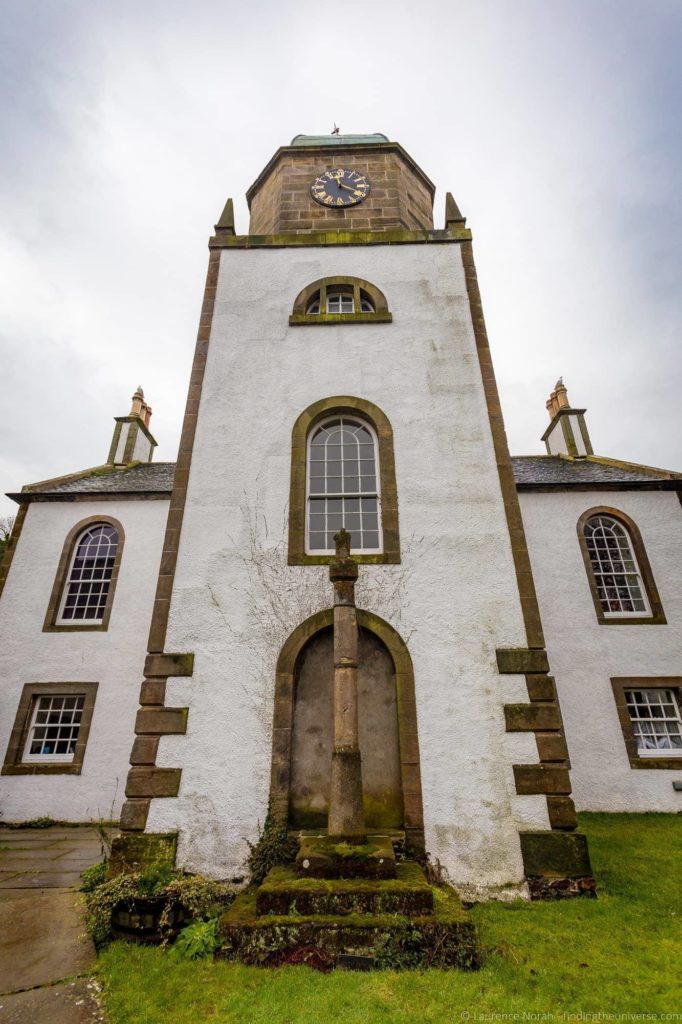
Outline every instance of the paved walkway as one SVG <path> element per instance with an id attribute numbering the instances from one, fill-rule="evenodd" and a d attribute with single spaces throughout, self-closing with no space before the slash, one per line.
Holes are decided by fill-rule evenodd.
<path id="1" fill-rule="evenodd" d="M 91 1024 L 105 1020 L 98 1002 L 96 983 L 87 977 L 95 959 L 94 946 L 84 930 L 82 897 L 78 892 L 81 871 L 101 859 L 100 841 L 95 830 L 87 827 L 69 828 L 56 826 L 45 829 L 0 829 L 0 1023 L 5 1024 Z"/>

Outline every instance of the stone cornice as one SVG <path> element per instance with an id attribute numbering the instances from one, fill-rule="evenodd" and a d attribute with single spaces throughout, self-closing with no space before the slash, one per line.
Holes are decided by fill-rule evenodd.
<path id="1" fill-rule="evenodd" d="M 459 243 L 472 240 L 471 231 L 463 227 L 458 230 L 439 229 L 414 231 L 404 230 L 368 231 L 355 230 L 263 235 L 214 235 L 209 240 L 209 249 L 235 248 L 240 249 L 265 248 L 311 247 L 370 245 Z"/>

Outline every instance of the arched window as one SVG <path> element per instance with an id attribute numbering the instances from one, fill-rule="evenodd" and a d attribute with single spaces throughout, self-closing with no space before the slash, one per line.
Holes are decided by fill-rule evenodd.
<path id="1" fill-rule="evenodd" d="M 308 440 L 308 485 L 306 525 L 306 551 L 313 554 L 331 553 L 335 550 L 334 535 L 343 527 L 351 533 L 353 550 L 359 553 L 377 553 L 381 551 L 380 504 L 378 465 L 378 447 L 374 431 L 366 421 L 351 416 L 334 416 L 316 426 L 310 433 Z"/>
<path id="2" fill-rule="evenodd" d="M 44 626 L 44 630 L 94 629 L 107 629 L 123 544 L 123 530 L 118 522 L 108 517 L 94 517 L 77 525 L 70 531 L 64 546 Z"/>
<path id="3" fill-rule="evenodd" d="M 374 306 L 364 290 L 360 290 L 359 295 L 360 309 L 356 310 L 356 300 L 353 291 L 344 289 L 343 286 L 329 286 L 326 290 L 326 307 L 323 311 L 329 314 L 352 314 L 356 312 L 369 313 L 375 313 Z M 314 295 L 306 311 L 308 315 L 320 314 L 320 294 L 318 290 Z"/>
<path id="4" fill-rule="evenodd" d="M 292 314 L 289 319 L 290 325 L 348 323 L 391 322 L 392 316 L 388 309 L 386 298 L 380 290 L 369 282 L 358 278 L 337 276 L 317 280 L 302 290 L 295 300 Z"/>
<path id="5" fill-rule="evenodd" d="M 599 620 L 603 622 L 665 622 L 646 554 L 636 525 L 625 515 L 609 509 L 593 509 L 581 517 L 578 529 L 593 597 Z"/>
<path id="6" fill-rule="evenodd" d="M 110 524 L 98 524 L 85 531 L 77 542 L 64 593 L 62 604 L 58 618 L 59 622 L 69 622 L 83 620 L 93 623 L 102 622 L 113 571 L 118 544 L 118 533 Z"/>
<path id="7" fill-rule="evenodd" d="M 360 562 L 395 564 L 400 562 L 397 496 L 391 424 L 382 410 L 367 400 L 349 396 L 335 396 L 318 401 L 301 413 L 293 427 L 289 525 L 288 562 L 293 565 L 326 564 L 332 560 L 335 547 L 333 537 L 344 526 L 351 534 L 351 550 Z"/>

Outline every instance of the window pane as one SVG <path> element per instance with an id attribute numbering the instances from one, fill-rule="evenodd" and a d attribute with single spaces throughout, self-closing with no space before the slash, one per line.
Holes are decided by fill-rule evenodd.
<path id="1" fill-rule="evenodd" d="M 352 535 L 352 548 L 365 550 L 368 546 L 362 529 L 370 531 L 369 546 L 371 550 L 379 550 L 379 535 L 377 489 L 377 461 L 373 436 L 366 426 L 350 417 L 337 417 L 315 428 L 310 444 L 310 456 L 308 466 L 308 514 L 309 550 L 334 550 L 333 535 L 344 526 Z M 370 511 L 372 518 L 366 522 L 359 513 Z M 324 532 L 325 543 L 320 542 Z M 325 501 L 320 495 L 328 495 Z M 360 504 L 369 500 L 369 505 Z"/>
<path id="2" fill-rule="evenodd" d="M 103 617 L 118 546 L 118 536 L 115 529 L 107 524 L 100 524 L 90 528 L 81 536 L 77 544 L 68 579 L 61 616 L 62 620 L 80 620 L 101 621 Z"/>
<path id="3" fill-rule="evenodd" d="M 605 613 L 612 614 L 649 614 L 649 609 L 645 597 L 638 568 L 627 532 L 617 520 L 607 516 L 595 516 L 585 524 L 584 535 L 600 602 Z"/>
<path id="4" fill-rule="evenodd" d="M 662 689 L 645 689 L 636 691 L 626 691 L 626 701 L 638 748 L 644 750 L 666 750 L 682 748 L 682 724 L 679 708 L 673 691 Z"/>
<path id="5" fill-rule="evenodd" d="M 67 760 L 71 760 L 76 746 L 85 698 L 80 696 L 49 696 L 38 697 L 35 701 L 24 756 L 34 759 L 49 758 Z"/>

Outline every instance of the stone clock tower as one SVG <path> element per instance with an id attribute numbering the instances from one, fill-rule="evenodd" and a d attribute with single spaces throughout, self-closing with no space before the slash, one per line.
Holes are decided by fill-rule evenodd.
<path id="1" fill-rule="evenodd" d="M 379 231 L 432 229 L 434 186 L 419 167 L 399 144 L 391 142 L 383 135 L 366 136 L 296 136 L 290 146 L 279 149 L 248 191 L 251 234 L 301 233 L 314 231 L 365 230 Z M 315 192 L 325 191 L 314 182 L 347 165 L 352 174 L 370 184 L 363 198 L 343 186 L 354 183 L 351 177 L 318 202 L 311 202 Z"/>
<path id="2" fill-rule="evenodd" d="M 216 225 L 155 601 L 123 813 L 121 853 L 132 861 L 160 843 L 176 849 L 178 865 L 221 878 L 243 878 L 246 855 L 268 813 L 294 831 L 326 829 L 332 740 L 332 591 L 328 579 L 336 532 L 347 528 L 360 574 L 357 587 L 359 736 L 366 827 L 429 854 L 452 884 L 473 898 L 517 892 L 550 876 L 579 879 L 591 874 L 583 837 L 576 833 L 566 745 L 543 635 L 482 312 L 469 229 L 449 193 L 444 228 L 433 228 L 434 185 L 401 146 L 382 135 L 299 137 L 277 151 L 247 193 L 251 216 L 248 234 L 236 234 L 230 199 Z"/>

